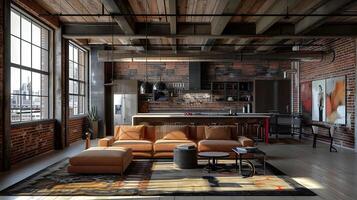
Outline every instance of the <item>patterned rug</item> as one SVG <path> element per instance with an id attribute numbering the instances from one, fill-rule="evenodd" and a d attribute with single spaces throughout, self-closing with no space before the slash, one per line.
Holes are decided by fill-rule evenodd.
<path id="1" fill-rule="evenodd" d="M 71 174 L 67 173 L 68 159 L 65 159 L 0 192 L 1 195 L 57 196 L 117 196 L 138 195 L 142 196 L 173 195 L 178 196 L 182 195 L 193 196 L 211 195 L 220 196 L 240 196 L 244 195 L 265 196 L 312 196 L 317 195 L 310 190 L 299 184 L 268 163 L 267 162 L 265 174 L 261 163 L 255 163 L 256 167 L 256 174 L 252 177 L 243 177 L 237 173 L 233 160 L 221 160 L 219 164 L 223 164 L 224 168 L 218 171 L 209 173 L 204 168 L 207 161 L 199 160 L 199 167 L 195 169 L 179 169 L 173 166 L 172 160 L 134 160 L 125 173 L 123 177 L 116 175 L 85 175 Z"/>

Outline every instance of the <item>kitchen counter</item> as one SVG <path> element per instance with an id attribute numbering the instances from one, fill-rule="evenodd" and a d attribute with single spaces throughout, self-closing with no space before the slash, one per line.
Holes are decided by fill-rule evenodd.
<path id="1" fill-rule="evenodd" d="M 186 115 L 182 113 L 140 113 L 138 114 L 133 116 L 133 120 L 135 118 L 251 118 L 249 117 L 258 118 L 268 118 L 270 117 L 272 113 L 241 113 L 237 115 L 230 115 L 222 113 L 202 114 L 198 114 Z"/>
<path id="2" fill-rule="evenodd" d="M 132 117 L 132 124 L 135 125 L 143 124 L 158 125 L 162 125 L 166 124 L 170 125 L 175 124 L 200 125 L 233 125 L 240 126 L 240 128 L 246 128 L 247 124 L 254 125 L 263 125 L 265 134 L 265 140 L 268 144 L 269 130 L 269 119 L 273 113 L 240 113 L 237 115 L 228 115 L 228 113 L 192 113 L 192 115 L 186 115 L 183 113 L 138 113 Z"/>

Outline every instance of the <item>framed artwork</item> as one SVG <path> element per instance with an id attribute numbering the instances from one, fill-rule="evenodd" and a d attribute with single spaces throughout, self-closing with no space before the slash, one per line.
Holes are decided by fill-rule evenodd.
<path id="1" fill-rule="evenodd" d="M 301 100 L 302 110 L 302 114 L 305 120 L 310 121 L 312 120 L 312 82 L 310 81 L 308 82 L 301 83 L 300 88 Z"/>
<path id="2" fill-rule="evenodd" d="M 346 78 L 347 77 L 343 76 L 342 77 L 338 77 L 327 79 L 326 80 L 326 93 L 325 91 L 326 99 L 326 121 L 330 123 L 337 124 L 346 124 Z"/>
<path id="3" fill-rule="evenodd" d="M 325 80 L 315 80 L 317 81 L 312 81 L 312 120 L 315 121 L 325 121 L 326 112 L 325 97 Z"/>

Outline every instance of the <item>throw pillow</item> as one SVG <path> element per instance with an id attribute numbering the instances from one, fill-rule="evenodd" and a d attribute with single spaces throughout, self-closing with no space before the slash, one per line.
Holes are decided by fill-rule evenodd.
<path id="1" fill-rule="evenodd" d="M 207 140 L 230 140 L 231 138 L 231 131 L 230 127 L 222 126 L 206 126 L 205 129 L 205 136 Z"/>
<path id="2" fill-rule="evenodd" d="M 144 125 L 131 126 L 129 125 L 121 125 L 120 127 L 119 136 L 119 140 L 138 140 L 142 139 L 142 138 L 144 134 Z"/>

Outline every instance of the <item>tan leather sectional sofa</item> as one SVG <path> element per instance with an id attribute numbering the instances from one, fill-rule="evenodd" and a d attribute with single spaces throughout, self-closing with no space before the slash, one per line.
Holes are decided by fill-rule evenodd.
<path id="1" fill-rule="evenodd" d="M 115 126 L 114 135 L 99 140 L 98 146 L 103 147 L 115 146 L 122 147 L 131 148 L 134 157 L 153 158 L 169 158 L 173 156 L 173 151 L 176 146 L 183 144 L 188 144 L 195 145 L 199 152 L 215 151 L 228 152 L 231 156 L 235 156 L 232 150 L 233 147 L 242 146 L 253 146 L 254 142 L 250 139 L 246 137 L 237 135 L 236 126 L 190 126 L 174 125 L 152 126 L 146 126 L 142 125 L 138 126 L 132 126 L 123 125 L 119 126 Z"/>

